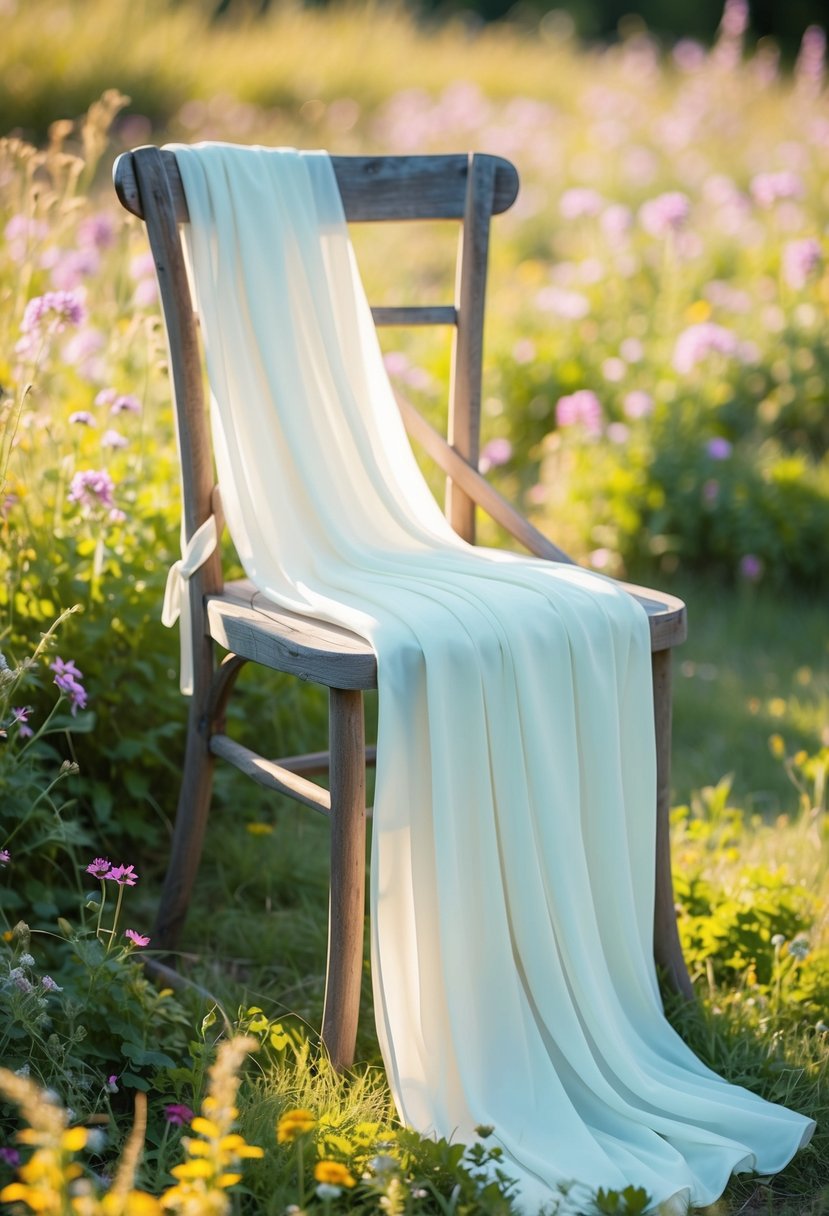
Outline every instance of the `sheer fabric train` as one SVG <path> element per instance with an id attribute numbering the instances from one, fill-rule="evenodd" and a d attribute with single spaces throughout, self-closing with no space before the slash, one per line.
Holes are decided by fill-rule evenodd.
<path id="1" fill-rule="evenodd" d="M 402 1119 L 422 1131 L 469 1140 L 479 1124 L 494 1125 L 528 1214 L 552 1199 L 559 1183 L 645 1187 L 657 1201 L 712 1203 L 734 1170 L 778 1171 L 812 1132 L 810 1120 L 721 1080 L 692 1054 L 663 1017 L 652 958 L 655 771 L 648 625 L 640 607 L 608 580 L 577 569 L 468 546 L 451 531 L 420 475 L 396 409 L 350 246 L 336 180 L 327 154 L 209 145 L 175 147 L 192 219 L 186 237 L 196 302 L 206 343 L 219 479 L 229 528 L 249 577 L 278 604 L 333 620 L 368 637 L 377 652 L 381 709 L 371 876 L 372 954 L 376 1019 L 388 1076 Z"/>

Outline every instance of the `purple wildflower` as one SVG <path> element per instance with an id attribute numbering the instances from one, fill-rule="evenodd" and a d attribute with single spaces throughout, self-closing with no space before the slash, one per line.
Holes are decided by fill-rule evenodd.
<path id="1" fill-rule="evenodd" d="M 91 427 L 95 427 L 97 424 L 95 419 L 91 412 L 86 410 L 78 410 L 69 415 L 69 423 Z"/>
<path id="2" fill-rule="evenodd" d="M 112 406 L 119 394 L 115 388 L 109 387 L 99 391 L 94 399 L 94 404 L 100 406 Z"/>
<path id="3" fill-rule="evenodd" d="M 86 867 L 86 872 L 100 879 L 104 878 L 108 872 L 112 868 L 112 864 L 107 858 L 97 857 Z"/>
<path id="4" fill-rule="evenodd" d="M 43 975 L 41 978 L 41 986 L 46 991 L 52 993 L 62 992 L 63 988 L 56 983 L 49 975 Z"/>
<path id="5" fill-rule="evenodd" d="M 5 849 L 0 850 L 0 864 L 6 865 L 10 862 L 11 856 L 7 848 L 3 848 Z"/>
<path id="6" fill-rule="evenodd" d="M 81 294 L 77 291 L 68 290 L 48 292 L 41 296 L 32 298 L 27 304 L 20 330 L 25 334 L 41 330 L 46 323 L 50 331 L 55 333 L 63 331 L 67 325 L 80 325 L 85 318 L 86 311 Z"/>
<path id="7" fill-rule="evenodd" d="M 589 436 L 597 436 L 601 433 L 602 409 L 598 397 L 590 390 L 579 390 L 574 393 L 560 398 L 556 406 L 556 423 L 559 428 L 574 426 L 581 426 Z"/>
<path id="8" fill-rule="evenodd" d="M 102 435 L 101 443 L 103 447 L 114 448 L 123 448 L 128 446 L 129 440 L 117 430 L 109 429 Z"/>
<path id="9" fill-rule="evenodd" d="M 165 1107 L 164 1111 L 167 1122 L 174 1126 L 182 1126 L 190 1122 L 194 1117 L 194 1113 L 186 1104 L 170 1104 Z"/>
<path id="10" fill-rule="evenodd" d="M 602 210 L 604 201 L 599 193 L 591 188 L 576 187 L 567 190 L 562 194 L 559 205 L 562 217 L 569 220 L 597 216 Z"/>
<path id="11" fill-rule="evenodd" d="M 701 361 L 712 353 L 727 356 L 735 356 L 739 350 L 739 343 L 733 332 L 724 327 L 712 322 L 702 322 L 690 326 L 680 334 L 674 347 L 673 363 L 676 370 L 682 374 L 687 374 Z"/>
<path id="12" fill-rule="evenodd" d="M 787 242 L 783 248 L 783 274 L 789 286 L 795 290 L 802 290 L 813 272 L 820 266 L 822 259 L 822 246 L 816 238 L 811 237 Z"/>
<path id="13" fill-rule="evenodd" d="M 762 560 L 756 554 L 746 554 L 740 559 L 739 566 L 739 572 L 742 578 L 750 582 L 757 582 L 762 576 L 764 568 Z"/>
<path id="14" fill-rule="evenodd" d="M 32 712 L 31 707 L 12 707 L 13 722 L 17 724 L 27 723 Z"/>
<path id="15" fill-rule="evenodd" d="M 733 449 L 732 445 L 726 438 L 719 436 L 714 436 L 706 445 L 706 452 L 711 459 L 717 461 L 722 461 L 726 460 L 731 456 Z"/>
<path id="16" fill-rule="evenodd" d="M 54 681 L 62 695 L 66 696 L 70 700 L 72 716 L 76 715 L 79 708 L 85 708 L 87 701 L 87 693 L 80 682 L 83 677 L 81 672 L 71 660 L 67 662 L 57 657 L 50 666 L 50 670 L 54 673 Z"/>
<path id="17" fill-rule="evenodd" d="M 504 438 L 494 438 L 487 443 L 481 451 L 479 463 L 479 471 L 485 473 L 491 469 L 507 463 L 511 458 L 513 449 L 508 439 Z"/>
<path id="18" fill-rule="evenodd" d="M 139 948 L 146 947 L 150 942 L 150 937 L 142 934 L 132 929 L 126 929 L 124 934 L 132 944 Z"/>
<path id="19" fill-rule="evenodd" d="M 759 206 L 768 209 L 781 200 L 798 199 L 803 196 L 804 190 L 801 178 L 791 171 L 786 170 L 778 172 L 769 172 L 758 174 L 751 180 L 749 188 L 752 196 Z"/>
<path id="20" fill-rule="evenodd" d="M 21 1161 L 20 1153 L 15 1148 L 4 1146 L 0 1148 L 0 1161 L 12 1168 L 16 1168 L 20 1165 Z"/>
<path id="21" fill-rule="evenodd" d="M 138 879 L 138 874 L 134 872 L 134 865 L 112 867 L 105 876 L 109 880 L 116 882 L 119 886 L 135 886 Z"/>
<path id="22" fill-rule="evenodd" d="M 107 1091 L 111 1093 L 118 1093 L 118 1083 L 117 1085 L 118 1078 L 116 1074 L 112 1074 L 107 1078 L 106 1087 Z"/>
<path id="23" fill-rule="evenodd" d="M 141 413 L 141 404 L 135 396 L 130 394 L 122 394 L 115 397 L 111 405 L 110 412 L 115 415 L 126 412 L 133 413 Z"/>
<path id="24" fill-rule="evenodd" d="M 79 470 L 72 478 L 68 496 L 70 501 L 79 503 L 87 511 L 100 507 L 109 509 L 115 506 L 113 496 L 114 484 L 109 474 L 104 470 Z"/>
<path id="25" fill-rule="evenodd" d="M 82 220 L 78 226 L 77 233 L 78 242 L 81 246 L 101 250 L 111 247 L 115 239 L 115 228 L 113 222 L 109 216 L 103 213 L 97 213 Z"/>
<path id="26" fill-rule="evenodd" d="M 639 209 L 639 220 L 643 228 L 653 237 L 663 237 L 680 230 L 687 223 L 690 213 L 690 203 L 688 197 L 680 192 L 667 192 L 647 201 Z"/>
<path id="27" fill-rule="evenodd" d="M 100 353 L 106 343 L 104 335 L 96 328 L 88 326 L 80 330 L 67 341 L 62 350 L 62 356 L 66 362 L 77 367 L 85 378 L 95 381 L 103 378 L 104 368 Z"/>
<path id="28" fill-rule="evenodd" d="M 51 270 L 51 282 L 57 290 L 68 292 L 78 288 L 86 277 L 90 277 L 98 272 L 100 268 L 100 256 L 94 248 L 86 248 L 67 252 L 57 260 Z"/>

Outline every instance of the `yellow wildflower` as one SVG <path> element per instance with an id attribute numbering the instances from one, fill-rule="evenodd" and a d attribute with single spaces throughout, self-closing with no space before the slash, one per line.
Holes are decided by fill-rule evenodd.
<path id="1" fill-rule="evenodd" d="M 311 1111 L 303 1109 L 296 1109 L 285 1112 L 280 1118 L 277 1125 L 277 1139 L 278 1143 L 292 1142 L 300 1136 L 312 1131 L 315 1126 L 315 1118 Z"/>
<path id="2" fill-rule="evenodd" d="M 344 1164 L 331 1160 L 321 1160 L 315 1165 L 314 1176 L 316 1181 L 329 1185 L 351 1187 L 356 1186 L 356 1181 Z"/>

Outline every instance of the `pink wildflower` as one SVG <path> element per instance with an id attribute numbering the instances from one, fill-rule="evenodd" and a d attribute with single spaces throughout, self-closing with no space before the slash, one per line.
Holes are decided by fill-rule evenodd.
<path id="1" fill-rule="evenodd" d="M 141 404 L 135 396 L 130 394 L 122 394 L 115 397 L 111 405 L 110 412 L 115 415 L 126 412 L 136 414 L 141 412 Z"/>
<path id="2" fill-rule="evenodd" d="M 49 975 L 43 975 L 41 978 L 41 985 L 44 990 L 51 993 L 62 992 L 63 988 L 56 983 Z"/>
<path id="3" fill-rule="evenodd" d="M 115 230 L 113 222 L 107 214 L 99 213 L 83 219 L 78 226 L 77 233 L 78 241 L 81 246 L 101 250 L 108 248 L 115 242 Z"/>
<path id="4" fill-rule="evenodd" d="M 6 1165 L 12 1168 L 16 1168 L 20 1165 L 21 1161 L 20 1153 L 15 1148 L 4 1146 L 0 1148 L 0 1160 Z"/>
<path id="5" fill-rule="evenodd" d="M 789 286 L 793 289 L 798 291 L 803 289 L 811 275 L 820 266 L 822 259 L 822 245 L 816 238 L 811 238 L 789 241 L 783 246 L 783 274 Z"/>
<path id="6" fill-rule="evenodd" d="M 762 576 L 764 568 L 762 560 L 757 556 L 753 554 L 746 554 L 740 559 L 739 566 L 739 572 L 742 578 L 750 582 L 757 582 Z"/>
<path id="7" fill-rule="evenodd" d="M 171 1104 L 166 1106 L 164 1111 L 167 1122 L 175 1126 L 182 1126 L 190 1122 L 194 1117 L 194 1113 L 186 1104 Z"/>
<path id="8" fill-rule="evenodd" d="M 145 948 L 150 942 L 150 937 L 142 934 L 132 929 L 126 929 L 124 934 L 132 944 L 139 948 Z"/>
<path id="9" fill-rule="evenodd" d="M 653 237 L 663 237 L 680 230 L 687 223 L 690 213 L 690 203 L 688 197 L 680 192 L 667 192 L 647 201 L 639 209 L 639 219 L 642 226 Z"/>
<path id="10" fill-rule="evenodd" d="M 0 850 L 0 864 L 6 865 L 10 862 L 11 856 L 8 850 L 4 848 Z"/>
<path id="11" fill-rule="evenodd" d="M 625 395 L 622 405 L 624 413 L 629 419 L 634 420 L 644 417 L 653 412 L 654 402 L 650 394 L 641 390 L 633 390 Z"/>
<path id="12" fill-rule="evenodd" d="M 722 461 L 727 459 L 732 455 L 733 448 L 732 444 L 722 436 L 717 436 L 708 441 L 706 448 L 706 452 L 711 459 L 717 461 Z"/>
<path id="13" fill-rule="evenodd" d="M 110 869 L 104 877 L 115 882 L 120 886 L 135 886 L 138 879 L 137 873 L 135 873 L 133 865 L 124 866 L 122 865 Z"/>
<path id="14" fill-rule="evenodd" d="M 78 708 L 85 708 L 87 701 L 87 693 L 80 682 L 82 678 L 82 673 L 71 660 L 67 662 L 57 657 L 50 666 L 50 670 L 54 673 L 54 681 L 62 695 L 66 696 L 70 700 L 72 716 L 76 716 Z"/>
<path id="15" fill-rule="evenodd" d="M 91 412 L 86 410 L 72 412 L 69 417 L 69 423 L 91 427 L 95 427 L 97 424 L 95 419 Z"/>
<path id="16" fill-rule="evenodd" d="M 550 285 L 540 290 L 536 297 L 536 304 L 542 311 L 547 311 L 566 319 L 577 320 L 587 316 L 590 310 L 590 303 L 588 298 L 581 293 L 555 285 Z"/>
<path id="17" fill-rule="evenodd" d="M 112 863 L 107 858 L 97 857 L 86 867 L 86 872 L 100 879 L 104 878 L 112 867 Z"/>
<path id="18" fill-rule="evenodd" d="M 786 170 L 778 172 L 769 172 L 758 174 L 751 180 L 749 188 L 751 194 L 758 206 L 769 209 L 782 200 L 802 198 L 804 191 L 803 183 L 800 177 L 791 171 Z"/>
<path id="19" fill-rule="evenodd" d="M 112 406 L 119 394 L 115 388 L 109 387 L 99 391 L 94 399 L 94 404 L 100 406 L 104 405 L 108 406 Z"/>
<path id="20" fill-rule="evenodd" d="M 733 332 L 724 327 L 712 322 L 703 322 L 690 326 L 679 335 L 674 348 L 673 361 L 675 369 L 682 374 L 687 374 L 702 360 L 712 353 L 728 356 L 735 356 L 739 350 L 739 343 Z"/>
<path id="21" fill-rule="evenodd" d="M 574 393 L 560 398 L 556 406 L 556 423 L 559 428 L 574 426 L 581 426 L 589 436 L 597 436 L 601 433 L 602 409 L 598 397 L 590 390 L 579 390 Z"/>
<path id="22" fill-rule="evenodd" d="M 79 470 L 72 478 L 68 495 L 70 501 L 79 503 L 85 510 L 89 511 L 101 507 L 109 509 L 114 507 L 114 484 L 109 474 L 104 470 Z"/>
<path id="23" fill-rule="evenodd" d="M 66 292 L 71 291 L 79 287 L 85 278 L 96 274 L 100 268 L 100 256 L 94 248 L 72 250 L 63 254 L 55 263 L 51 270 L 50 276 L 53 286 L 58 290 Z"/>
<path id="24" fill-rule="evenodd" d="M 567 190 L 562 194 L 559 205 L 562 217 L 569 220 L 596 216 L 601 212 L 603 205 L 603 200 L 600 194 L 591 188 L 581 187 L 576 187 Z"/>
<path id="25" fill-rule="evenodd" d="M 103 435 L 101 441 L 102 446 L 112 448 L 123 448 L 127 446 L 129 442 L 126 437 L 116 430 L 112 429 L 108 429 Z"/>
<path id="26" fill-rule="evenodd" d="M 41 330 L 46 322 L 50 331 L 55 333 L 63 331 L 67 325 L 78 325 L 85 319 L 86 311 L 81 294 L 75 290 L 48 292 L 41 296 L 30 299 L 26 307 L 20 330 L 25 334 Z"/>
<path id="27" fill-rule="evenodd" d="M 8 252 L 13 260 L 20 263 L 27 259 L 33 246 L 40 242 L 48 235 L 49 229 L 47 224 L 41 220 L 32 219 L 20 213 L 11 217 L 4 229 L 4 236 Z"/>
<path id="28" fill-rule="evenodd" d="M 481 451 L 479 463 L 479 471 L 485 473 L 491 469 L 503 465 L 511 459 L 512 453 L 512 444 L 505 438 L 494 438 L 487 443 Z"/>

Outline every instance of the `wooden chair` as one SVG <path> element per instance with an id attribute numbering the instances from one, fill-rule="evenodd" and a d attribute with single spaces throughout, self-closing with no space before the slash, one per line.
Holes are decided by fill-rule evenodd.
<path id="1" fill-rule="evenodd" d="M 225 758 L 259 783 L 331 816 L 329 940 L 322 1036 L 336 1068 L 352 1062 L 357 1028 L 363 948 L 365 872 L 365 767 L 374 757 L 364 743 L 363 690 L 376 688 L 376 658 L 364 639 L 343 629 L 286 611 L 272 604 L 247 580 L 223 583 L 218 552 L 189 578 L 194 678 L 183 777 L 168 869 L 153 937 L 160 948 L 173 949 L 185 918 L 201 855 L 216 756 Z M 526 520 L 478 473 L 484 303 L 490 219 L 510 207 L 518 192 L 518 175 L 510 162 L 487 154 L 397 157 L 333 157 L 334 168 L 349 222 L 453 219 L 461 222 L 455 303 L 449 306 L 374 308 L 377 325 L 451 325 L 455 327 L 447 441 L 405 400 L 398 401 L 410 434 L 447 475 L 446 514 L 459 535 L 474 542 L 476 506 L 482 508 L 533 554 L 557 561 L 572 560 Z M 178 229 L 189 217 L 174 153 L 151 146 L 120 156 L 114 170 L 115 189 L 124 208 L 145 221 L 157 272 L 168 339 L 183 481 L 184 537 L 188 541 L 213 513 L 220 521 L 203 388 L 202 362 Z M 251 661 L 329 687 L 329 752 L 271 760 L 230 739 L 223 729 L 226 706 L 241 667 Z M 671 727 L 670 654 L 686 635 L 685 605 L 672 596 L 629 586 L 647 612 L 651 630 L 658 758 L 655 958 L 670 984 L 688 997 L 692 991 L 678 939 L 671 881 L 668 812 Z M 328 770 L 330 792 L 308 778 Z M 218 664 L 214 656 L 217 644 L 227 652 Z"/>

